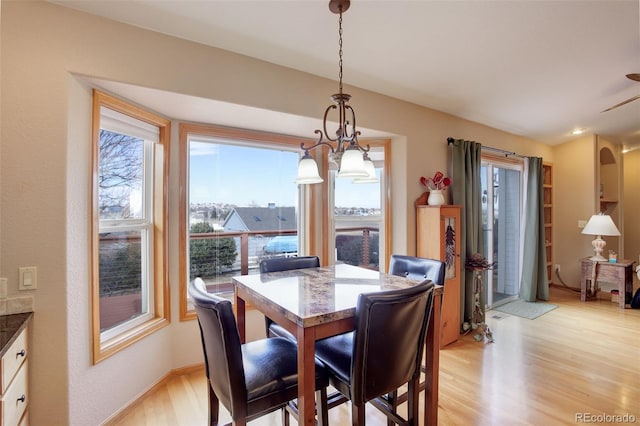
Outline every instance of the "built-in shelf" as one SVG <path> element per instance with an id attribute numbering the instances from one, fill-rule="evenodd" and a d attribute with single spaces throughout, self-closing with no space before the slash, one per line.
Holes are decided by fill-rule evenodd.
<path id="1" fill-rule="evenodd" d="M 543 163 L 543 200 L 545 245 L 547 265 L 547 274 L 549 283 L 552 283 L 553 273 L 553 187 L 552 164 L 548 163 Z"/>
<path id="2" fill-rule="evenodd" d="M 619 201 L 615 200 L 605 199 L 601 198 L 600 201 L 600 211 L 606 213 L 609 209 L 613 209 L 618 202 Z"/>

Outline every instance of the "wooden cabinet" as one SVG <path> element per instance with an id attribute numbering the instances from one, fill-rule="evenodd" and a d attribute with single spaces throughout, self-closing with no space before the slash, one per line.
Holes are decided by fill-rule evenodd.
<path id="1" fill-rule="evenodd" d="M 545 236 L 545 245 L 547 266 L 546 266 L 548 281 L 550 283 L 552 282 L 554 270 L 553 267 L 553 174 L 552 165 L 549 163 L 543 163 L 543 201 Z"/>
<path id="2" fill-rule="evenodd" d="M 446 270 L 442 306 L 440 340 L 442 347 L 457 340 L 460 334 L 460 298 L 461 284 L 460 243 L 461 207 L 454 205 L 432 206 L 422 205 L 417 207 L 417 256 L 442 260 L 446 263 Z"/>
<path id="3" fill-rule="evenodd" d="M 28 413 L 27 408 L 29 399 L 28 386 L 28 338 L 29 328 L 28 324 L 29 315 L 23 324 L 18 324 L 14 335 L 14 339 L 9 341 L 2 349 L 2 356 L 0 360 L 0 383 L 1 387 L 0 404 L 0 426 L 7 426 L 28 425 Z M 22 318 L 11 318 L 6 321 L 12 323 Z M 4 321 L 6 317 L 18 317 L 18 315 L 9 315 L 0 320 Z M 12 329 L 10 323 L 8 330 Z"/>

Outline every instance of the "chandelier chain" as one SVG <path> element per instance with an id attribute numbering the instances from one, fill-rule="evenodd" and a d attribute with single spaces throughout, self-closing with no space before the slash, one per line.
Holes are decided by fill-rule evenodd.
<path id="1" fill-rule="evenodd" d="M 343 91 L 342 79 L 343 71 L 343 50 L 342 48 L 343 44 L 342 33 L 343 35 L 342 22 L 342 12 L 341 10 L 339 17 L 339 92 L 342 93 Z"/>

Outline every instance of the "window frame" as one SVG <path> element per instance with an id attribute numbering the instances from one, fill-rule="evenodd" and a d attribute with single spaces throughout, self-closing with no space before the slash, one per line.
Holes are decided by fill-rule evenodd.
<path id="1" fill-rule="evenodd" d="M 98 90 L 93 89 L 92 130 L 91 227 L 91 298 L 92 320 L 92 359 L 94 365 L 169 324 L 170 320 L 170 311 L 167 261 L 168 257 L 167 214 L 168 209 L 167 182 L 169 174 L 169 144 L 171 124 L 170 120 Z M 149 217 L 146 226 L 150 235 L 146 256 L 149 261 L 142 264 L 149 269 L 142 272 L 144 277 L 148 277 L 149 308 L 150 312 L 146 318 L 128 321 L 105 332 L 109 339 L 104 339 L 100 327 L 100 281 L 99 256 L 100 242 L 99 187 L 98 183 L 99 169 L 101 113 L 102 106 L 150 125 L 158 127 L 159 133 L 158 141 L 153 143 L 153 147 L 145 150 L 146 162 L 153 157 L 150 169 L 145 171 L 143 180 L 152 179 L 147 188 L 152 188 L 152 194 L 146 194 Z M 147 154 L 153 150 L 153 156 Z"/>
<path id="2" fill-rule="evenodd" d="M 188 279 L 188 239 L 189 231 L 188 227 L 189 217 L 188 193 L 189 189 L 189 147 L 190 137 L 197 136 L 231 141 L 236 140 L 241 144 L 264 144 L 265 148 L 279 145 L 283 146 L 296 147 L 301 156 L 303 152 L 299 148 L 302 143 L 309 143 L 311 139 L 256 130 L 243 129 L 216 125 L 189 123 L 179 123 L 179 175 L 180 179 L 179 246 L 179 299 L 180 321 L 196 320 L 196 314 L 193 309 L 189 309 L 187 293 Z M 309 195 L 311 190 L 303 186 L 299 194 L 299 205 L 303 215 L 298 217 L 298 232 L 301 237 L 300 253 L 315 255 L 313 248 L 315 243 L 313 234 L 310 230 L 313 217 L 309 208 Z"/>
<path id="3" fill-rule="evenodd" d="M 387 139 L 361 139 L 361 145 L 367 145 L 378 148 L 382 148 L 384 155 L 381 177 L 381 199 L 382 219 L 380 220 L 381 226 L 379 231 L 382 247 L 378 268 L 380 272 L 386 272 L 391 254 L 391 190 L 391 140 Z M 325 162 L 322 167 L 322 174 L 325 179 L 323 184 L 325 196 L 322 201 L 324 214 L 322 219 L 323 223 L 323 228 L 328 231 L 326 234 L 330 240 L 324 242 L 322 250 L 322 258 L 327 259 L 331 259 L 331 264 L 335 263 L 335 255 L 330 255 L 335 247 L 336 224 L 341 219 L 336 219 L 334 213 L 334 193 L 333 180 L 329 178 L 329 165 Z"/>

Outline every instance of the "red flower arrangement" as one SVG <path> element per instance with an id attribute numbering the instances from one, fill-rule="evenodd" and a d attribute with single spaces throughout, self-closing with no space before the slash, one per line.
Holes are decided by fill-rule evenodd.
<path id="1" fill-rule="evenodd" d="M 438 171 L 433 177 L 425 178 L 424 176 L 420 177 L 420 183 L 426 188 L 431 191 L 436 190 L 442 190 L 451 185 L 452 181 L 449 177 L 445 177 L 442 172 Z"/>

